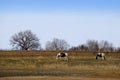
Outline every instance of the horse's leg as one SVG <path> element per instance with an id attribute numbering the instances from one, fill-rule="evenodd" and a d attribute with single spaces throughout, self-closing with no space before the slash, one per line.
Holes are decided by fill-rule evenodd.
<path id="1" fill-rule="evenodd" d="M 96 56 L 96 61 L 98 58 L 98 56 Z"/>
<path id="2" fill-rule="evenodd" d="M 106 60 L 105 56 L 104 55 L 104 60 Z"/>
<path id="3" fill-rule="evenodd" d="M 65 57 L 66 62 L 67 61 L 67 57 Z"/>
<path id="4" fill-rule="evenodd" d="M 67 60 L 68 62 L 68 57 L 67 56 L 64 58 L 66 62 Z"/>
<path id="5" fill-rule="evenodd" d="M 106 57 L 102 56 L 102 60 L 106 59 L 104 58 Z"/>

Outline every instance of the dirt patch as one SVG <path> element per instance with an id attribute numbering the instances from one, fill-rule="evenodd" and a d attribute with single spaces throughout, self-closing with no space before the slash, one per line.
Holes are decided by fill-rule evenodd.
<path id="1" fill-rule="evenodd" d="M 98 78 L 119 78 L 120 80 L 120 75 L 117 71 L 116 74 L 114 71 L 114 73 L 110 71 L 103 71 L 105 72 L 101 71 L 103 72 L 98 71 L 100 72 L 94 71 L 82 71 L 78 72 L 74 71 L 76 72 L 62 71 L 51 71 L 37 70 L 0 70 L 0 77 L 10 77 L 19 76 L 17 77 L 22 76 L 20 77 L 25 76 L 34 76 L 38 77 L 36 76 L 44 77 L 48 76 L 49 77 L 85 77 L 96 78 L 100 77 Z"/>

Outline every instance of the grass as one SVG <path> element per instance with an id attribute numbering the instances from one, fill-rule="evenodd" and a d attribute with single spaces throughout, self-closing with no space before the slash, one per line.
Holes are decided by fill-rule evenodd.
<path id="1" fill-rule="evenodd" d="M 107 60 L 95 60 L 95 55 L 89 52 L 81 52 L 77 51 L 75 52 L 71 51 L 67 51 L 69 54 L 69 58 L 70 58 L 69 62 L 63 61 L 56 61 L 55 56 L 56 58 L 56 53 L 60 52 L 58 51 L 0 51 L 0 75 L 1 77 L 10 76 L 55 76 L 59 77 L 63 76 L 67 77 L 67 78 L 71 76 L 72 77 L 80 77 L 78 76 L 87 77 L 91 77 L 93 78 L 98 77 L 115 78 L 120 78 L 120 67 L 119 69 L 120 63 L 120 53 L 110 53 L 110 54 L 106 56 Z M 60 80 L 65 80 L 63 79 L 60 78 Z M 66 80 L 69 80 L 67 79 L 65 78 Z M 53 80 L 55 79 L 50 79 Z M 49 78 L 48 80 L 50 80 Z"/>
<path id="2" fill-rule="evenodd" d="M 5 78 L 1 78 L 1 80 L 84 80 L 82 79 L 87 80 L 119 80 L 115 78 L 110 79 L 112 78 L 105 79 L 107 78 L 92 78 L 78 77 L 47 77 L 49 76 L 41 77 L 32 76 L 30 77 L 11 77 Z"/>
<path id="3" fill-rule="evenodd" d="M 3 78 L 0 80 L 120 80 L 116 78 L 106 78 L 108 79 L 104 78 L 92 78 L 86 77 L 88 78 L 84 77 L 47 77 L 49 76 L 41 77 L 32 76 L 30 77 L 16 77 L 12 78 L 14 77 L 10 78 L 11 77 L 7 78 Z"/>

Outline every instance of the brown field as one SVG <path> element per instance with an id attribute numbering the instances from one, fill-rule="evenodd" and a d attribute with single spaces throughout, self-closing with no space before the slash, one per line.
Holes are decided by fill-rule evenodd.
<path id="1" fill-rule="evenodd" d="M 91 52 L 69 51 L 65 51 L 69 53 L 69 62 L 63 61 L 56 61 L 56 54 L 61 51 L 0 51 L 0 80 L 84 80 L 82 79 L 89 80 L 97 80 L 95 79 L 102 80 L 119 80 L 120 78 L 120 53 L 110 53 L 106 55 L 106 59 L 105 61 L 100 59 L 101 60 L 95 60 L 95 55 Z M 25 76 L 27 77 L 24 77 Z"/>

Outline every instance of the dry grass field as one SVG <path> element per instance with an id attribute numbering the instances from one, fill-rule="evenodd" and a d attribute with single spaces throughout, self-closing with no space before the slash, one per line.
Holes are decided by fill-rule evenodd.
<path id="1" fill-rule="evenodd" d="M 120 53 L 110 53 L 107 55 L 106 56 L 106 60 L 100 60 L 102 59 L 97 60 L 95 59 L 95 55 L 91 52 L 69 51 L 65 51 L 69 54 L 69 61 L 56 61 L 56 54 L 61 51 L 0 51 L 0 80 L 84 80 L 82 79 L 89 80 L 97 80 L 95 79 L 101 80 L 105 79 L 106 80 L 119 80 L 120 78 Z M 23 76 L 27 76 L 28 77 L 23 77 Z"/>

